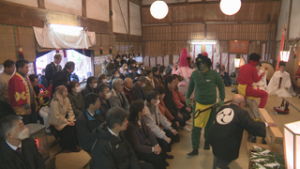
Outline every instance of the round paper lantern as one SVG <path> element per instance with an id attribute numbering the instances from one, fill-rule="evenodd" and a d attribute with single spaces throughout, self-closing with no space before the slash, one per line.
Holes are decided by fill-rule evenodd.
<path id="1" fill-rule="evenodd" d="M 156 19 L 161 19 L 165 18 L 169 11 L 168 5 L 163 1 L 162 1 L 156 0 L 158 1 L 153 2 L 150 8 L 150 12 L 152 16 Z"/>
<path id="2" fill-rule="evenodd" d="M 241 6 L 241 0 L 221 0 L 220 4 L 220 8 L 223 13 L 227 15 L 233 15 L 235 14 L 240 10 Z"/>

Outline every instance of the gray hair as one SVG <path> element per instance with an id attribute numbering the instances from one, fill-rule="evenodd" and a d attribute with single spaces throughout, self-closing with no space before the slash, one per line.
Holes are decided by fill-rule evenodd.
<path id="1" fill-rule="evenodd" d="M 61 54 L 60 53 L 56 53 L 54 56 L 55 59 L 59 59 L 62 58 Z"/>
<path id="2" fill-rule="evenodd" d="M 120 78 L 115 78 L 116 79 L 113 79 L 112 83 L 113 89 L 115 86 L 119 86 L 122 84 L 120 83 L 124 81 Z"/>
<path id="3" fill-rule="evenodd" d="M 21 116 L 13 115 L 8 115 L 4 117 L 0 122 L 0 133 L 2 137 L 6 139 L 7 137 L 6 138 L 7 133 L 8 133 L 15 127 L 15 123 L 14 122 L 22 119 L 22 117 Z"/>

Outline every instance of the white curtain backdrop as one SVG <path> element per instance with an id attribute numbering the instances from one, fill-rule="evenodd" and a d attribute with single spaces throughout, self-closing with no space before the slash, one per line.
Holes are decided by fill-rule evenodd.
<path id="1" fill-rule="evenodd" d="M 36 39 L 40 47 L 45 48 L 51 48 L 60 49 L 64 48 L 81 49 L 87 49 L 92 46 L 96 44 L 96 36 L 95 32 L 81 31 L 79 35 L 75 36 L 65 35 L 57 32 L 52 29 L 49 29 L 47 25 L 45 23 L 44 28 L 33 27 Z"/>
<path id="2" fill-rule="evenodd" d="M 149 56 L 145 56 L 144 59 L 144 66 L 150 67 L 149 58 Z"/>
<path id="3" fill-rule="evenodd" d="M 161 64 L 163 64 L 163 60 L 162 56 L 158 56 L 157 59 L 157 64 L 163 65 Z"/>
<path id="4" fill-rule="evenodd" d="M 220 53 L 214 53 L 213 64 L 213 69 L 216 70 L 216 67 L 217 63 L 220 63 Z"/>
<path id="5" fill-rule="evenodd" d="M 156 57 L 150 57 L 150 67 L 155 67 L 156 65 Z"/>
<path id="6" fill-rule="evenodd" d="M 206 51 L 208 55 L 209 58 L 212 59 L 213 49 L 213 45 L 206 45 Z"/>
<path id="7" fill-rule="evenodd" d="M 173 58 L 172 65 L 174 61 L 177 62 L 178 62 L 179 56 L 180 55 L 173 55 Z"/>
<path id="8" fill-rule="evenodd" d="M 193 51 L 193 55 L 191 56 L 193 56 L 195 52 L 195 57 L 196 59 L 199 53 L 200 55 L 201 51 L 201 45 L 194 45 Z"/>
<path id="9" fill-rule="evenodd" d="M 225 66 L 225 70 L 228 71 L 228 53 L 222 53 L 221 52 L 222 56 L 221 60 L 222 58 L 221 62 L 222 60 L 221 66 L 224 65 Z"/>
<path id="10" fill-rule="evenodd" d="M 164 58 L 164 66 L 168 67 L 169 65 L 169 55 L 166 55 Z"/>
<path id="11" fill-rule="evenodd" d="M 230 54 L 229 65 L 229 69 L 228 73 L 229 75 L 233 72 L 235 72 L 235 66 L 234 59 L 236 58 L 236 54 Z"/>

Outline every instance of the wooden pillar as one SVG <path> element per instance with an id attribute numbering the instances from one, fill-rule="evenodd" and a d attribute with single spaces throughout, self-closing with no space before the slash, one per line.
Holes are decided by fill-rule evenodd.
<path id="1" fill-rule="evenodd" d="M 87 13 L 86 0 L 82 0 L 82 17 L 87 17 Z"/>

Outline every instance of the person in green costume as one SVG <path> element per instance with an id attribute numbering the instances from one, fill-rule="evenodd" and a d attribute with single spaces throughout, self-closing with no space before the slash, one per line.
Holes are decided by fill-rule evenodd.
<path id="1" fill-rule="evenodd" d="M 191 100 L 189 99 L 195 88 L 195 100 L 193 104 L 193 115 L 197 109 L 203 109 L 208 107 L 216 103 L 217 94 L 216 90 L 216 86 L 218 87 L 220 95 L 220 101 L 217 103 L 220 108 L 223 104 L 225 97 L 225 90 L 224 85 L 220 76 L 217 72 L 211 69 L 212 64 L 211 60 L 207 56 L 206 52 L 201 55 L 200 53 L 196 59 L 196 64 L 197 68 L 191 75 L 187 93 L 187 97 L 186 101 L 187 105 L 191 105 Z M 205 140 L 204 150 L 209 150 L 210 146 L 208 140 L 208 135 L 211 128 L 215 119 L 216 108 L 215 108 L 202 113 L 193 121 L 192 138 L 192 146 L 193 150 L 189 153 L 187 155 L 193 156 L 198 155 L 198 148 L 199 150 L 201 131 L 204 126 L 205 130 L 204 136 Z"/>

